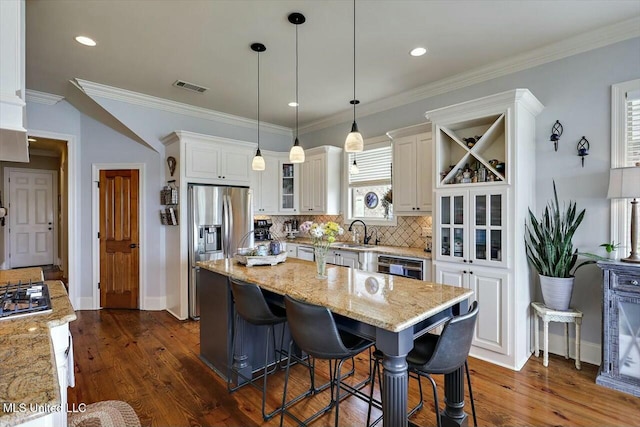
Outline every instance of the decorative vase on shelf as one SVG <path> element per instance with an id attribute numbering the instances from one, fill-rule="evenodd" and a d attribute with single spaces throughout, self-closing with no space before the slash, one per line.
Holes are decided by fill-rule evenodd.
<path id="1" fill-rule="evenodd" d="M 327 279 L 326 264 L 326 259 L 327 249 L 320 247 L 314 247 L 314 257 L 316 265 L 316 278 L 321 279 Z"/>

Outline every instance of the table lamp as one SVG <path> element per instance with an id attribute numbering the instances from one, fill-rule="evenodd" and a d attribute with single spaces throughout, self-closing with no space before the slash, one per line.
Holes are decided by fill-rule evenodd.
<path id="1" fill-rule="evenodd" d="M 631 205 L 632 205 L 631 218 L 631 250 L 630 255 L 626 258 L 621 259 L 622 262 L 640 263 L 640 256 L 637 251 L 638 241 L 638 200 L 635 198 L 640 198 L 640 163 L 633 167 L 614 168 L 610 170 L 610 176 L 608 193 L 607 198 L 614 199 L 624 198 L 622 199 L 632 198 Z"/>

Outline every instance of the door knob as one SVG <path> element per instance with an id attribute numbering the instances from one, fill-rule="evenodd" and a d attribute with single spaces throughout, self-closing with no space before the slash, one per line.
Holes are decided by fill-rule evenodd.
<path id="1" fill-rule="evenodd" d="M 128 246 L 133 249 L 133 248 L 137 248 L 138 247 L 137 244 L 133 243 Z"/>

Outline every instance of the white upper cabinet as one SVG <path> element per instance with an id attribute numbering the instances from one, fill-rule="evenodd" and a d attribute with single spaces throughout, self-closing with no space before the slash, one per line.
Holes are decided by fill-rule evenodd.
<path id="1" fill-rule="evenodd" d="M 342 149 L 334 146 L 324 146 L 306 150 L 305 154 L 306 160 L 301 166 L 301 175 L 300 212 L 304 214 L 324 215 L 336 215 L 340 213 L 340 200 L 342 157 Z"/>
<path id="2" fill-rule="evenodd" d="M 8 161 L 29 162 L 26 129 L 25 78 L 25 0 L 1 0 L 0 5 L 0 50 L 1 54 L 0 71 L 0 161 Z"/>
<path id="3" fill-rule="evenodd" d="M 251 188 L 253 189 L 254 201 L 254 213 L 262 215 L 272 215 L 278 213 L 278 205 L 279 169 L 278 171 L 280 157 L 279 153 L 272 153 L 263 150 L 262 155 L 265 161 L 265 171 L 251 171 Z"/>
<path id="4" fill-rule="evenodd" d="M 189 182 L 224 185 L 249 186 L 251 182 L 251 164 L 256 144 L 242 141 L 223 138 L 183 131 L 178 131 L 170 135 L 162 141 L 167 147 L 167 155 L 174 153 L 178 155 L 177 161 L 179 176 Z"/>
<path id="5" fill-rule="evenodd" d="M 393 198 L 394 214 L 402 216 L 415 215 L 425 215 L 430 213 L 432 209 L 433 186 L 432 171 L 432 143 L 431 132 L 420 133 L 420 134 L 404 136 L 393 140 Z"/>
<path id="6" fill-rule="evenodd" d="M 299 213 L 300 180 L 299 165 L 290 162 L 289 159 L 288 153 L 280 154 L 280 159 L 278 163 L 278 168 L 279 180 L 278 182 L 279 192 L 278 213 L 283 214 L 295 214 Z"/>

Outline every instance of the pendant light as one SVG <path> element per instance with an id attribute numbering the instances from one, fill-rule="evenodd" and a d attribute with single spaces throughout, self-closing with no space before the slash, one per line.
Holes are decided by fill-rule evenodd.
<path id="1" fill-rule="evenodd" d="M 252 162 L 252 170 L 259 171 L 265 171 L 265 161 L 261 154 L 260 147 L 260 58 L 260 53 L 266 51 L 265 45 L 258 43 L 253 43 L 250 48 L 257 53 L 257 75 L 258 73 L 257 86 L 257 149 L 256 154 Z"/>
<path id="2" fill-rule="evenodd" d="M 355 0 L 353 0 L 353 10 L 354 8 L 353 17 L 353 98 L 350 102 L 353 106 L 353 121 L 351 131 L 347 136 L 344 148 L 346 152 L 359 152 L 363 151 L 364 145 L 363 138 L 358 129 L 356 121 L 356 105 L 360 102 L 356 98 L 356 46 L 355 42 L 356 32 L 355 26 L 356 22 L 356 17 Z"/>
<path id="3" fill-rule="evenodd" d="M 296 26 L 296 51 L 295 55 L 296 71 L 296 118 L 295 140 L 290 152 L 289 158 L 291 163 L 303 163 L 305 160 L 305 154 L 303 148 L 299 145 L 298 132 L 298 111 L 299 107 L 298 94 L 298 26 L 304 23 L 307 19 L 300 13 L 291 13 L 288 17 L 289 22 Z"/>
<path id="4" fill-rule="evenodd" d="M 356 155 L 354 153 L 354 159 L 352 164 L 350 167 L 350 174 L 353 175 L 359 174 L 359 168 L 357 165 L 356 159 Z"/>

